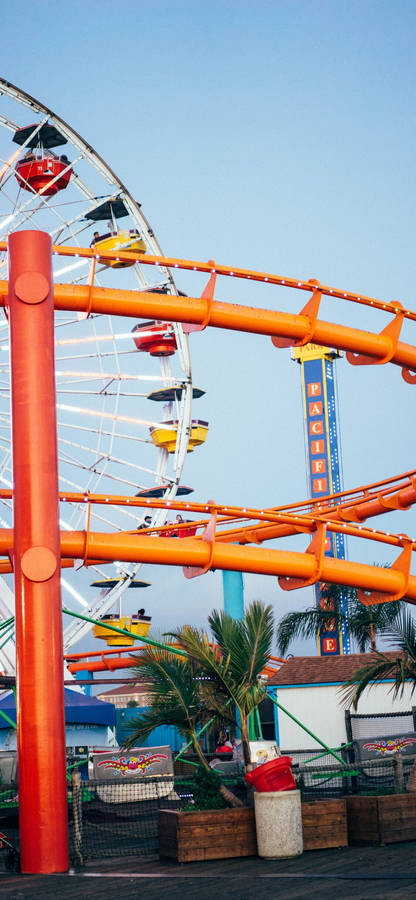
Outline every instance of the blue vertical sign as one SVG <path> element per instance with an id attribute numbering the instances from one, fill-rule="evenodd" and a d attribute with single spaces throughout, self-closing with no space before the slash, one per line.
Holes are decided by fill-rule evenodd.
<path id="1" fill-rule="evenodd" d="M 312 499 L 319 499 L 327 495 L 341 491 L 340 452 L 338 436 L 334 374 L 334 359 L 341 355 L 338 351 L 308 343 L 305 347 L 293 349 L 292 356 L 301 364 L 302 376 L 302 397 L 303 403 L 309 492 Z M 335 619 L 328 622 L 327 629 L 319 633 L 319 655 L 337 655 L 351 652 L 348 628 L 344 624 L 339 630 Z M 327 533 L 324 555 L 339 558 L 345 558 L 345 543 L 343 535 Z M 335 601 L 321 596 L 320 585 L 315 584 L 316 605 L 335 610 Z M 347 613 L 347 598 L 341 598 L 341 610 Z"/>

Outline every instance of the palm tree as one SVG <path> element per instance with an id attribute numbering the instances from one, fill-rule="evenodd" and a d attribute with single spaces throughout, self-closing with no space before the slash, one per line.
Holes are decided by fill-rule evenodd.
<path id="1" fill-rule="evenodd" d="M 301 611 L 290 612 L 279 621 L 277 631 L 277 642 L 280 655 L 285 655 L 292 641 L 298 638 L 308 639 L 316 637 L 320 631 L 339 629 L 345 622 L 351 636 L 357 641 L 359 652 L 363 652 L 370 647 L 372 651 L 376 650 L 376 634 L 385 632 L 395 621 L 401 609 L 401 600 L 366 606 L 358 600 L 356 588 L 332 584 L 324 584 L 321 588 L 321 596 L 327 605 L 320 607 L 314 607 Z M 340 600 L 347 601 L 347 615 L 341 612 Z M 330 602 L 333 609 L 327 607 Z"/>
<path id="2" fill-rule="evenodd" d="M 260 676 L 271 655 L 274 625 L 272 606 L 264 606 L 260 601 L 254 601 L 247 610 L 243 620 L 235 620 L 223 611 L 213 611 L 208 618 L 212 638 L 207 632 L 188 625 L 183 627 L 173 635 L 203 675 L 209 679 L 212 691 L 210 695 L 211 704 L 218 716 L 226 720 L 235 722 L 240 729 L 244 761 L 246 768 L 250 766 L 250 755 L 248 721 L 249 716 L 265 698 L 266 693 Z"/>
<path id="3" fill-rule="evenodd" d="M 141 680 L 148 684 L 148 692 L 150 707 L 128 722 L 127 729 L 130 735 L 123 744 L 128 748 L 149 737 L 153 730 L 160 725 L 174 725 L 186 741 L 191 742 L 194 750 L 203 768 L 210 769 L 199 742 L 198 732 L 213 716 L 217 716 L 218 702 L 213 706 L 210 698 L 212 692 L 208 684 L 198 679 L 194 670 L 186 656 L 179 656 L 175 650 L 155 648 L 148 646 L 140 657 L 136 657 L 137 664 L 134 670 Z"/>
<path id="4" fill-rule="evenodd" d="M 216 726 L 218 715 L 223 719 L 228 716 L 226 698 L 214 698 L 212 684 L 200 678 L 197 668 L 186 655 L 178 656 L 176 648 L 156 649 L 149 646 L 137 660 L 136 674 L 149 685 L 148 692 L 150 707 L 144 711 L 136 718 L 131 719 L 126 728 L 130 735 L 124 742 L 124 747 L 129 748 L 149 737 L 155 728 L 161 725 L 174 725 L 185 740 L 191 743 L 202 767 L 209 779 L 213 790 L 221 795 L 226 804 L 236 807 L 243 806 L 242 801 L 220 782 L 211 770 L 200 745 L 198 733 L 204 725 Z"/>
<path id="5" fill-rule="evenodd" d="M 375 651 L 371 660 L 367 665 L 356 670 L 345 684 L 342 693 L 345 705 L 353 705 L 355 709 L 364 690 L 368 687 L 388 679 L 394 679 L 392 689 L 394 698 L 403 693 L 404 687 L 408 681 L 412 684 L 412 695 L 416 687 L 416 623 L 407 609 L 402 608 L 386 635 L 398 651 L 397 656 L 393 659 L 379 651 Z"/>

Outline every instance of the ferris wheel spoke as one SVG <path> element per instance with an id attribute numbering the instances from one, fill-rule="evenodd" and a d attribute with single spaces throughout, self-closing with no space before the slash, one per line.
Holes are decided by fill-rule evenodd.
<path id="1" fill-rule="evenodd" d="M 91 418 L 93 420 L 97 418 L 101 420 L 109 420 L 115 422 L 128 423 L 134 425 L 146 427 L 161 427 L 161 425 L 168 430 L 175 431 L 175 425 L 168 423 L 145 419 L 140 419 L 134 416 L 128 416 L 121 414 L 77 406 L 66 404 L 57 404 L 57 409 L 63 411 L 73 413 Z"/>
<path id="2" fill-rule="evenodd" d="M 105 437 L 112 438 L 114 433 L 107 431 L 98 429 L 88 428 L 79 424 L 72 423 L 68 421 L 58 421 L 58 427 L 63 430 L 64 428 L 90 434 L 100 434 Z M 129 434 L 121 432 L 117 432 L 114 436 L 124 442 L 144 443 L 149 444 L 150 443 L 148 438 L 142 438 L 134 434 Z"/>
<path id="3" fill-rule="evenodd" d="M 100 459 L 104 458 L 114 464 L 126 467 L 134 471 L 145 473 L 154 477 L 157 473 L 155 469 L 141 465 L 130 460 L 123 459 L 111 454 L 107 453 L 101 455 Z M 77 450 L 88 453 L 95 454 L 96 456 L 97 451 L 95 447 L 90 446 L 72 441 L 61 439 L 61 445 L 66 445 Z M 68 456 L 68 460 L 72 460 L 72 456 Z"/>
<path id="4" fill-rule="evenodd" d="M 56 370 L 56 376 L 65 380 L 59 383 L 63 384 L 71 382 L 75 384 L 85 382 L 85 380 L 91 381 L 100 380 L 108 381 L 110 383 L 114 381 L 126 381 L 137 382 L 141 381 L 160 382 L 165 382 L 171 387 L 183 388 L 183 383 L 175 380 L 172 376 L 166 378 L 159 376 L 139 374 L 133 374 L 125 372 L 87 372 L 66 370 Z M 147 397 L 147 393 L 143 395 Z"/>
<path id="5" fill-rule="evenodd" d="M 108 472 L 106 466 L 102 469 L 98 468 L 100 461 L 107 463 L 110 461 L 106 458 L 102 457 L 97 461 L 89 465 L 76 460 L 72 457 L 66 456 L 61 453 L 59 457 L 59 461 L 76 470 L 80 470 L 86 472 L 91 473 L 97 476 L 101 479 L 104 475 L 108 479 L 126 487 L 133 489 L 137 489 L 137 481 L 130 480 L 121 476 Z"/>

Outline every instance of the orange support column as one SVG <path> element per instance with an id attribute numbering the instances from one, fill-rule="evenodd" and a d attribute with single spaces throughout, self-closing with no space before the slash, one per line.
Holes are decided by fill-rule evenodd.
<path id="1" fill-rule="evenodd" d="M 16 617 L 18 758 L 21 866 L 24 873 L 48 873 L 65 871 L 68 867 L 68 854 L 62 627 L 60 586 L 60 560 L 54 348 L 54 317 L 50 238 L 45 232 L 21 231 L 9 237 L 9 297 L 11 344 L 11 370 L 14 504 L 14 561 Z"/>

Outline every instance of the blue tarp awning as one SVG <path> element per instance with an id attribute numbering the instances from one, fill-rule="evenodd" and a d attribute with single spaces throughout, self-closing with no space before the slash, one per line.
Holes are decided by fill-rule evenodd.
<path id="1" fill-rule="evenodd" d="M 97 700 L 93 697 L 89 697 L 79 692 L 64 687 L 65 701 L 65 724 L 78 723 L 92 725 L 106 725 L 112 728 L 115 724 L 115 708 L 113 704 Z M 0 710 L 4 711 L 15 723 L 16 721 L 16 713 L 15 698 L 12 692 L 0 701 Z M 1 715 L 0 717 L 0 729 L 11 727 Z"/>

